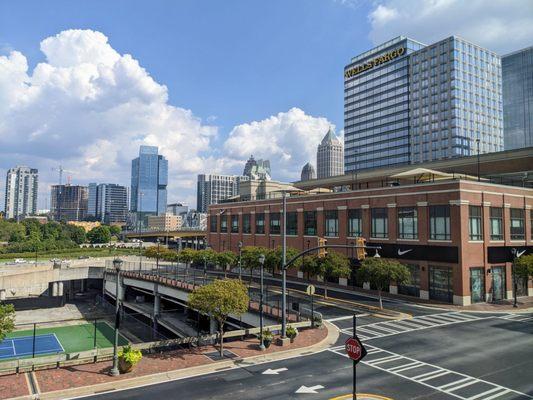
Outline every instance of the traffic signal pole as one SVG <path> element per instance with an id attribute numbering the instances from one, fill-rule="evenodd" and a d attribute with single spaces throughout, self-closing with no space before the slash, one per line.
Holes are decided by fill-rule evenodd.
<path id="1" fill-rule="evenodd" d="M 357 362 L 356 360 L 352 360 L 353 366 L 353 400 L 356 400 L 356 366 Z M 353 318 L 353 338 L 356 339 L 356 316 L 354 313 Z"/>

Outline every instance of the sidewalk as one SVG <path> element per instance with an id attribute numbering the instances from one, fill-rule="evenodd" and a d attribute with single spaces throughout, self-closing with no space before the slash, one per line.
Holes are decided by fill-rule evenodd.
<path id="1" fill-rule="evenodd" d="M 38 371 L 28 374 L 10 375 L 0 377 L 0 399 L 30 399 L 37 395 L 42 399 L 60 399 L 134 387 L 164 382 L 203 374 L 221 370 L 237 368 L 241 365 L 250 365 L 294 357 L 322 350 L 334 344 L 338 337 L 338 331 L 333 325 L 326 322 L 322 328 L 301 331 L 294 343 L 282 347 L 274 343 L 265 351 L 259 351 L 257 338 L 225 343 L 224 349 L 230 357 L 216 362 L 205 354 L 217 352 L 217 348 L 210 346 L 189 350 L 182 350 L 146 355 L 132 372 L 114 378 L 108 375 L 112 362 L 103 362 Z M 30 378 L 33 378 L 35 391 L 30 383 Z"/>

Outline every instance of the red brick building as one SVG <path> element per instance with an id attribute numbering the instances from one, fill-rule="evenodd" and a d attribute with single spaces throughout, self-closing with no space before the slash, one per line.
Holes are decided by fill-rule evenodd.
<path id="1" fill-rule="evenodd" d="M 533 189 L 501 185 L 462 179 L 440 179 L 415 184 L 397 181 L 391 186 L 318 194 L 294 194 L 287 198 L 287 245 L 302 250 L 317 243 L 317 237 L 325 237 L 329 244 L 352 244 L 358 236 L 366 238 L 368 244 L 382 246 L 379 252 L 382 257 L 395 258 L 407 265 L 411 271 L 411 280 L 408 284 L 390 288 L 391 293 L 399 293 L 463 305 L 479 302 L 511 298 L 513 294 L 511 262 L 515 256 L 533 253 Z M 208 242 L 216 251 L 231 250 L 237 252 L 239 241 L 245 246 L 259 246 L 275 248 L 281 245 L 282 202 L 281 197 L 273 199 L 232 202 L 210 206 L 208 218 Z M 533 295 L 532 283 L 519 282 L 518 295 Z M 350 258 L 352 250 L 344 250 Z"/>

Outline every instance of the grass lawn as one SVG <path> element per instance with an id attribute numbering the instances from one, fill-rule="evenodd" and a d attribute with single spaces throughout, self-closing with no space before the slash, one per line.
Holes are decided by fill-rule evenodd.
<path id="1" fill-rule="evenodd" d="M 60 327 L 40 328 L 36 330 L 36 335 L 54 333 L 64 349 L 66 353 L 74 353 L 94 349 L 94 332 L 95 330 L 94 323 L 86 323 L 88 324 L 72 325 Z M 114 328 L 105 322 L 101 321 L 96 323 L 96 343 L 98 348 L 106 348 L 113 347 L 114 335 Z M 33 329 L 30 330 L 16 331 L 9 334 L 5 337 L 12 338 L 33 335 Z M 128 344 L 128 340 L 119 334 L 119 345 L 124 345 Z"/>

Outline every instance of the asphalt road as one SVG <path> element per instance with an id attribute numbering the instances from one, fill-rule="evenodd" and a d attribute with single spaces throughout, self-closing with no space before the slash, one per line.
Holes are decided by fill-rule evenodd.
<path id="1" fill-rule="evenodd" d="M 370 316 L 361 316 L 358 320 L 358 333 L 370 353 L 357 367 L 357 392 L 371 393 L 396 399 L 436 399 L 505 400 L 533 399 L 533 316 L 516 318 L 511 316 L 468 313 L 435 312 L 431 314 L 423 313 L 413 319 L 402 322 L 383 320 Z M 94 396 L 94 400 L 115 399 L 291 399 L 326 399 L 350 393 L 352 385 L 352 362 L 345 356 L 342 348 L 345 340 L 350 337 L 352 322 L 347 311 L 342 317 L 340 310 L 335 310 L 334 322 L 342 331 L 335 347 L 319 353 L 276 362 L 250 366 L 243 363 L 237 368 L 171 382 Z M 277 375 L 262 374 L 267 369 L 281 369 Z M 303 388 L 315 393 L 295 393 Z"/>

